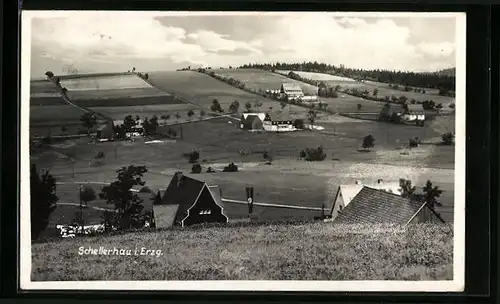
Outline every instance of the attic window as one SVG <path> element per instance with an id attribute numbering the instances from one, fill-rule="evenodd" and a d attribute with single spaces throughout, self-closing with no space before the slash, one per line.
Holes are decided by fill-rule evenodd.
<path id="1" fill-rule="evenodd" d="M 211 210 L 201 210 L 199 213 L 199 215 L 209 215 L 211 214 Z"/>

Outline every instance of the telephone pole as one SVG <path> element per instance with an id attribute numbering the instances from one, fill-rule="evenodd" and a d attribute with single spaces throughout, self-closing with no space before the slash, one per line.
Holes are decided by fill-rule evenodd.
<path id="1" fill-rule="evenodd" d="M 80 214 L 80 219 L 81 231 L 83 235 L 84 226 L 83 219 L 83 212 L 82 195 L 82 186 L 83 185 L 79 184 L 79 196 Z"/>

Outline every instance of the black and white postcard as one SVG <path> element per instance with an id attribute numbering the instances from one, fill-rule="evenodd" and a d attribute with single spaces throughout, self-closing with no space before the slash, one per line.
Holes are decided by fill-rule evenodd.
<path id="1" fill-rule="evenodd" d="M 465 250 L 465 13 L 289 12 L 22 11 L 21 148 L 21 289 L 333 291 L 463 291 Z"/>

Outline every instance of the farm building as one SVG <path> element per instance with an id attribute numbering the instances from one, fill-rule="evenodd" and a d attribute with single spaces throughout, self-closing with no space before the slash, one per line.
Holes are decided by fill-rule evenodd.
<path id="1" fill-rule="evenodd" d="M 425 202 L 421 202 L 409 199 L 396 194 L 385 191 L 364 186 L 361 190 L 344 209 L 340 211 L 338 216 L 334 219 L 333 223 L 352 224 L 381 224 L 385 223 L 400 224 L 405 225 L 411 223 L 429 222 L 436 223 L 444 223 L 442 217 Z"/>
<path id="2" fill-rule="evenodd" d="M 293 121 L 291 117 L 286 113 L 277 113 L 273 112 L 271 113 L 267 113 L 264 120 L 263 125 L 264 130 L 269 131 L 294 131 L 295 129 L 293 125 Z"/>
<path id="3" fill-rule="evenodd" d="M 385 191 L 399 195 L 401 195 L 401 192 L 399 182 L 385 182 L 382 180 L 378 180 L 377 183 L 365 185 L 358 181 L 354 184 L 346 185 L 340 185 L 337 190 L 337 193 L 334 199 L 330 214 L 331 220 L 334 220 L 338 216 L 339 212 L 343 210 L 365 186 L 371 188 Z"/>
<path id="4" fill-rule="evenodd" d="M 142 135 L 144 131 L 143 124 L 143 120 L 141 119 L 137 120 L 136 121 L 136 125 L 132 128 L 130 132 L 126 132 L 126 136 L 129 137 L 137 137 Z M 123 125 L 124 121 L 122 120 L 114 120 L 113 123 L 114 127 L 115 126 Z"/>
<path id="5" fill-rule="evenodd" d="M 303 96 L 304 98 L 304 94 L 301 88 L 298 84 L 290 83 L 283 83 L 280 89 L 280 93 L 285 95 L 288 99 L 302 99 Z"/>
<path id="6" fill-rule="evenodd" d="M 113 121 L 107 121 L 107 122 L 101 125 L 97 128 L 97 133 L 96 137 L 101 141 L 105 141 L 114 139 Z"/>
<path id="7" fill-rule="evenodd" d="M 398 113 L 394 107 L 394 106 L 389 103 L 386 103 L 382 108 L 380 112 L 379 118 L 382 120 L 387 121 L 395 121 L 397 116 L 401 115 Z"/>
<path id="8" fill-rule="evenodd" d="M 251 130 L 262 130 L 263 128 L 263 120 L 257 115 L 247 115 L 246 118 L 242 118 L 240 125 L 242 129 Z"/>
<path id="9" fill-rule="evenodd" d="M 248 116 L 253 115 L 251 116 L 256 115 L 263 121 L 264 121 L 266 114 L 267 113 L 243 113 L 241 119 L 241 120 L 246 119 Z"/>
<path id="10" fill-rule="evenodd" d="M 183 227 L 200 223 L 228 223 L 228 218 L 224 212 L 219 187 L 184 175 L 180 172 L 176 172 L 164 193 L 161 202 L 154 204 L 154 210 L 155 222 L 157 229 L 174 225 L 178 225 Z"/>
<path id="11" fill-rule="evenodd" d="M 425 112 L 423 106 L 420 104 L 407 104 L 406 109 L 402 114 L 403 119 L 406 121 L 424 121 L 425 119 Z"/>

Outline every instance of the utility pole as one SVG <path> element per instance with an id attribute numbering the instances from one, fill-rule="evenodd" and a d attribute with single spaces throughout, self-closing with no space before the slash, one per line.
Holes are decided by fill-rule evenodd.
<path id="1" fill-rule="evenodd" d="M 116 140 L 114 139 L 113 138 L 114 152 L 115 159 L 117 159 L 117 153 Z"/>
<path id="2" fill-rule="evenodd" d="M 83 234 L 84 227 L 83 216 L 83 212 L 82 195 L 82 186 L 83 185 L 79 184 L 79 197 L 80 213 L 80 217 L 81 233 Z"/>
<path id="3" fill-rule="evenodd" d="M 75 178 L 75 159 L 73 159 L 72 162 L 72 175 L 74 181 Z"/>

